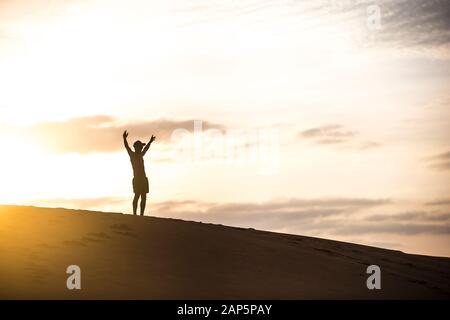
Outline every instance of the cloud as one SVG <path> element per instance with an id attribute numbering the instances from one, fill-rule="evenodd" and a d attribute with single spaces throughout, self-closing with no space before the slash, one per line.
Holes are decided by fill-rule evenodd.
<path id="1" fill-rule="evenodd" d="M 320 127 L 311 128 L 307 130 L 300 132 L 300 134 L 303 138 L 315 140 L 316 143 L 321 144 L 329 144 L 342 143 L 347 141 L 356 135 L 356 132 L 352 131 L 344 130 L 343 126 L 335 124 L 331 124 L 333 125 L 328 125 Z"/>
<path id="2" fill-rule="evenodd" d="M 332 2 L 325 0 L 320 2 L 321 4 L 320 11 L 329 15 L 341 21 L 348 22 L 352 25 L 354 30 L 362 31 L 358 39 L 363 41 L 364 45 L 378 45 L 397 48 L 444 49 L 448 51 L 450 48 L 450 2 L 446 0 L 429 0 L 425 1 L 421 0 L 375 0 L 335 1 L 333 7 Z M 376 11 L 371 11 L 372 7 L 378 9 L 380 16 L 380 25 L 381 29 L 371 29 L 370 18 L 376 16 Z"/>
<path id="3" fill-rule="evenodd" d="M 337 227 L 331 227 L 328 233 L 335 235 L 345 235 L 345 236 L 366 234 L 384 234 L 407 235 L 429 234 L 438 235 L 450 235 L 450 224 L 432 224 L 410 223 L 400 223 L 396 222 L 387 224 L 386 223 L 380 224 L 361 222 L 355 222 Z"/>
<path id="4" fill-rule="evenodd" d="M 306 233 L 312 235 L 328 235 L 349 236 L 375 234 L 410 235 L 425 234 L 450 234 L 450 213 L 430 212 L 402 212 L 395 214 L 373 214 L 368 216 L 364 214 L 369 209 L 373 210 L 391 203 L 389 199 L 340 198 L 330 199 L 296 199 L 274 200 L 262 203 L 230 203 L 218 204 L 193 201 L 177 201 L 163 202 L 153 206 L 157 215 L 206 222 L 276 231 L 290 232 L 299 234 Z"/>
<path id="5" fill-rule="evenodd" d="M 266 230 L 289 230 L 294 233 L 310 232 L 318 229 L 321 223 L 325 228 L 327 219 L 337 219 L 343 222 L 356 213 L 372 208 L 383 206 L 390 203 L 390 199 L 340 198 L 305 199 L 293 198 L 289 199 L 275 200 L 259 203 L 219 203 L 190 200 L 174 200 L 152 203 L 152 214 L 160 217 L 174 218 L 243 227 L 249 227 Z M 98 209 L 116 207 L 121 208 L 132 200 L 122 197 L 99 197 L 101 198 L 71 199 L 64 198 L 44 199 L 31 201 L 27 204 L 42 206 L 65 207 L 79 209 Z"/>
<path id="6" fill-rule="evenodd" d="M 329 198 L 307 199 L 292 198 L 292 199 L 273 200 L 260 203 L 217 203 L 192 200 L 174 200 L 152 203 L 152 215 L 169 218 L 173 218 L 242 227 L 299 234 L 335 236 L 398 235 L 417 235 L 421 234 L 438 235 L 450 235 L 450 212 L 431 212 L 423 211 L 401 212 L 393 214 L 365 214 L 392 203 L 391 199 L 348 198 Z M 36 200 L 28 204 L 88 209 L 94 209 L 105 208 L 116 205 L 122 207 L 130 202 L 130 198 L 114 197 L 105 197 L 101 198 L 75 199 L 67 199 L 63 198 Z"/>
<path id="7" fill-rule="evenodd" d="M 450 170 L 450 151 L 443 153 L 433 156 L 430 158 L 428 160 L 430 164 L 429 166 L 434 169 L 442 171 L 446 171 Z"/>
<path id="8" fill-rule="evenodd" d="M 321 126 L 307 129 L 298 133 L 298 136 L 302 139 L 310 141 L 315 144 L 320 145 L 337 145 L 345 148 L 349 148 L 359 150 L 365 150 L 374 148 L 380 146 L 380 144 L 374 142 L 366 141 L 361 141 L 357 139 L 359 134 L 355 131 L 347 129 L 342 125 L 336 124 L 331 124 L 327 125 Z"/>
<path id="9" fill-rule="evenodd" d="M 449 49 L 450 41 L 450 2 L 446 0 L 347 0 L 338 0 L 334 1 L 326 0 L 286 1 L 281 2 L 274 0 L 263 1 L 244 0 L 237 2 L 233 0 L 229 3 L 208 1 L 199 5 L 198 1 L 188 3 L 183 7 L 185 13 L 195 13 L 198 17 L 193 20 L 197 23 L 227 23 L 239 17 L 244 21 L 249 22 L 247 27 L 255 29 L 264 28 L 267 23 L 276 31 L 297 33 L 303 31 L 295 27 L 301 20 L 312 21 L 316 27 L 331 27 L 334 23 L 338 22 L 348 25 L 348 33 L 355 32 L 358 39 L 363 41 L 365 45 L 369 43 L 398 48 L 444 48 Z M 368 26 L 369 15 L 368 10 L 369 6 L 376 6 L 380 9 L 381 25 L 381 30 L 371 30 Z M 255 22 L 259 16 L 264 18 L 265 24 Z"/>
<path id="10" fill-rule="evenodd" d="M 130 201 L 129 199 L 121 197 L 101 197 L 97 198 L 61 198 L 41 199 L 33 200 L 28 202 L 27 204 L 41 206 L 64 207 L 68 208 L 81 209 L 95 209 L 103 207 L 123 204 Z"/>
<path id="11" fill-rule="evenodd" d="M 448 199 L 442 199 L 429 202 L 425 203 L 425 205 L 430 206 L 450 206 L 450 198 L 446 198 Z"/>
<path id="12" fill-rule="evenodd" d="M 408 221 L 425 221 L 429 222 L 438 221 L 450 221 L 450 213 L 442 213 L 434 212 L 436 213 L 428 212 L 419 211 L 415 212 L 408 212 L 386 215 L 381 214 L 377 215 L 373 215 L 366 218 L 366 220 L 371 221 L 383 222 L 384 221 L 399 221 L 403 222 Z"/>
<path id="13" fill-rule="evenodd" d="M 366 141 L 364 142 L 360 142 L 359 144 L 355 145 L 355 148 L 359 150 L 366 150 L 374 148 L 377 148 L 381 146 L 381 144 L 376 142 Z"/>
<path id="14" fill-rule="evenodd" d="M 145 141 L 153 134 L 157 135 L 158 142 L 169 142 L 171 135 L 174 130 L 183 128 L 192 132 L 193 128 L 194 120 L 181 120 L 159 119 L 128 123 L 123 123 L 112 117 L 104 115 L 76 118 L 58 122 L 43 122 L 21 130 L 25 135 L 33 138 L 40 144 L 52 151 L 58 153 L 79 153 L 84 154 L 98 152 L 113 152 L 123 148 L 122 133 L 125 130 L 129 130 L 131 142 L 135 139 L 142 139 Z M 208 129 L 212 128 L 221 129 L 224 127 L 219 124 L 214 124 L 207 121 L 202 121 L 203 129 Z"/>
<path id="15" fill-rule="evenodd" d="M 378 40 L 395 46 L 426 47 L 440 47 L 444 46 L 448 47 L 450 43 L 450 2 L 445 0 L 430 0 L 426 1 L 418 0 L 399 0 L 395 1 L 387 0 L 373 2 L 379 5 L 382 11 L 382 22 L 383 30 L 377 34 Z"/>
<path id="16" fill-rule="evenodd" d="M 170 203 L 163 202 L 152 206 L 157 214 L 167 217 L 177 217 L 183 219 L 257 228 L 269 230 L 275 230 L 290 227 L 306 226 L 324 218 L 345 217 L 364 210 L 391 203 L 389 199 L 340 198 L 318 199 L 295 199 L 276 200 L 260 203 L 220 203 L 184 202 L 171 201 Z"/>

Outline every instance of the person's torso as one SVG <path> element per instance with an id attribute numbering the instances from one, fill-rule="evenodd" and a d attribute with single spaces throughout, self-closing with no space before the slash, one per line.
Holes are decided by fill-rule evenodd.
<path id="1" fill-rule="evenodd" d="M 133 153 L 130 157 L 131 162 L 133 170 L 133 173 L 135 177 L 140 177 L 138 176 L 144 177 L 146 176 L 144 162 L 143 156 L 139 154 Z"/>

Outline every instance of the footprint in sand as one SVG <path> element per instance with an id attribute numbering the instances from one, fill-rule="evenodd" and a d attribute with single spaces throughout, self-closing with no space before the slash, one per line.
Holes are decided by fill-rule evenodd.
<path id="1" fill-rule="evenodd" d="M 51 272 L 47 270 L 47 268 L 43 265 L 41 263 L 37 263 L 33 261 L 30 261 L 25 268 L 26 272 L 25 277 L 33 279 L 33 281 L 39 282 L 43 282 L 47 277 L 51 275 Z"/>
<path id="2" fill-rule="evenodd" d="M 114 231 L 115 233 L 120 235 L 125 236 L 137 238 L 139 237 L 135 234 L 131 232 Z"/>
<path id="3" fill-rule="evenodd" d="M 44 243 L 42 243 L 37 246 L 47 249 L 53 249 L 58 247 L 59 246 L 55 245 Z"/>
<path id="4" fill-rule="evenodd" d="M 414 283 L 420 284 L 423 285 L 427 285 L 427 281 L 422 280 L 418 279 L 408 279 L 409 282 Z"/>
<path id="5" fill-rule="evenodd" d="M 89 233 L 87 234 L 89 238 L 94 238 L 98 240 L 104 240 L 112 238 L 107 234 L 103 232 L 98 232 L 100 233 Z"/>
<path id="6" fill-rule="evenodd" d="M 112 226 L 111 224 L 111 229 L 115 230 L 124 231 L 130 231 L 131 229 L 128 225 L 124 224 L 113 224 Z"/>
<path id="7" fill-rule="evenodd" d="M 113 232 L 120 235 L 125 236 L 137 238 L 139 237 L 135 234 L 131 232 L 131 228 L 128 225 L 124 224 L 115 224 L 111 225 L 111 229 L 113 229 Z"/>
<path id="8" fill-rule="evenodd" d="M 70 246 L 80 246 L 84 247 L 88 246 L 84 243 L 80 241 L 73 240 L 71 241 L 65 241 L 61 242 L 65 245 Z"/>
<path id="9" fill-rule="evenodd" d="M 82 242 L 94 242 L 94 243 L 103 241 L 104 240 L 94 238 L 87 236 L 86 238 L 86 236 L 82 238 Z"/>

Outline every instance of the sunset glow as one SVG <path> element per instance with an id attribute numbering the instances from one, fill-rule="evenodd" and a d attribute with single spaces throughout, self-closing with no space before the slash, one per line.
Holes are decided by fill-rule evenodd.
<path id="1" fill-rule="evenodd" d="M 449 122 L 450 118 L 450 46 L 447 29 L 440 24 L 442 16 L 434 14 L 436 32 L 401 26 L 414 24 L 415 9 L 395 1 L 376 1 L 382 11 L 401 12 L 402 23 L 382 18 L 380 29 L 370 30 L 367 4 L 356 1 L 338 7 L 330 6 L 329 1 L 257 1 L 138 1 L 104 1 L 100 0 L 66 1 L 7 1 L 0 1 L 0 144 L 4 150 L 0 167 L 0 203 L 79 208 L 130 213 L 132 171 L 120 137 L 126 128 L 130 133 L 130 141 L 147 141 L 153 133 L 157 138 L 146 160 L 150 183 L 148 206 L 150 215 L 205 221 L 342 240 L 424 254 L 450 256 Z M 239 129 L 246 147 L 254 146 L 258 156 L 251 161 L 184 158 L 176 150 L 179 142 L 172 134 L 179 128 L 194 134 L 195 120 L 203 122 L 203 133 L 197 136 L 204 151 L 207 147 L 206 136 L 214 128 L 226 139 Z M 213 147 L 222 142 L 224 151 L 230 140 L 214 140 Z"/>

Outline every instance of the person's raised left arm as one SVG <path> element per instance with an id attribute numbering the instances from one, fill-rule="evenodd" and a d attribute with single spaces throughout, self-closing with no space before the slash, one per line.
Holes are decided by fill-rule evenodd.
<path id="1" fill-rule="evenodd" d="M 123 133 L 123 137 L 124 145 L 129 155 L 131 156 L 133 152 L 132 152 L 131 148 L 130 148 L 127 140 L 128 134 L 129 133 L 125 130 Z"/>
<path id="2" fill-rule="evenodd" d="M 150 140 L 149 143 L 147 143 L 143 150 L 142 154 L 145 155 L 148 150 L 149 150 L 150 146 L 154 141 L 157 138 L 153 135 L 152 135 Z"/>

